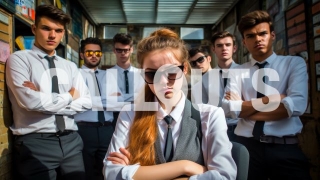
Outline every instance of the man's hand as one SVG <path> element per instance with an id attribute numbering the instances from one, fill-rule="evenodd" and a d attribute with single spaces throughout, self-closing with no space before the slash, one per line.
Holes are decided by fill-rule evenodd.
<path id="1" fill-rule="evenodd" d="M 121 93 L 119 92 L 115 92 L 111 94 L 109 95 L 111 96 L 121 96 Z"/>
<path id="2" fill-rule="evenodd" d="M 242 100 L 240 96 L 236 93 L 232 92 L 226 92 L 225 97 L 225 99 L 230 100 L 236 101 L 237 100 Z"/>
<path id="3" fill-rule="evenodd" d="M 118 152 L 114 152 L 110 153 L 108 157 L 106 159 L 110 161 L 114 164 L 129 165 L 129 160 L 131 155 L 129 151 L 128 150 L 124 148 L 120 148 L 120 153 Z"/>
<path id="4" fill-rule="evenodd" d="M 69 90 L 69 94 L 72 96 L 73 100 L 75 100 L 79 98 L 80 96 L 79 91 L 77 90 L 73 87 Z"/>
<path id="5" fill-rule="evenodd" d="M 29 81 L 24 81 L 23 85 L 22 83 L 23 86 L 31 89 L 35 91 L 39 91 L 35 85 L 33 85 L 35 84 Z"/>

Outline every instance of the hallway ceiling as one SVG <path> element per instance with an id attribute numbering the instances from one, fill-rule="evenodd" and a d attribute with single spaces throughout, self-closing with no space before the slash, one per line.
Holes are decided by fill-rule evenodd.
<path id="1" fill-rule="evenodd" d="M 96 24 L 169 24 L 186 25 L 209 24 L 214 24 L 227 14 L 232 7 L 239 1 L 237 0 L 78 0 L 88 14 Z"/>

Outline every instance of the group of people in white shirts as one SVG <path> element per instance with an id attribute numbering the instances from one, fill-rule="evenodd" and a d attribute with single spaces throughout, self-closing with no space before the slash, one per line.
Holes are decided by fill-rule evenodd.
<path id="1" fill-rule="evenodd" d="M 243 144 L 248 150 L 250 155 L 248 179 L 310 179 L 307 160 L 298 146 L 297 134 L 301 132 L 302 126 L 299 117 L 304 112 L 307 102 L 307 80 L 306 65 L 302 58 L 293 56 L 278 56 L 272 50 L 272 44 L 275 39 L 275 34 L 270 16 L 264 11 L 253 11 L 242 17 L 238 25 L 243 44 L 250 53 L 250 61 L 241 65 L 236 64 L 232 57 L 237 47 L 233 35 L 228 32 L 218 32 L 213 35 L 211 49 L 217 59 L 217 66 L 212 69 L 210 65 L 211 56 L 200 49 L 187 49 L 184 41 L 172 30 L 165 28 L 158 29 L 138 42 L 136 52 L 139 68 L 132 67 L 130 57 L 133 51 L 133 42 L 130 35 L 121 33 L 115 35 L 113 41 L 113 50 L 118 62 L 115 66 L 105 71 L 98 68 L 103 53 L 101 41 L 97 38 L 87 38 L 81 41 L 80 56 L 85 61 L 80 70 L 72 63 L 56 55 L 55 50 L 64 34 L 64 26 L 70 22 L 70 17 L 54 6 L 42 5 L 37 7 L 35 24 L 31 27 L 36 39 L 32 50 L 17 51 L 11 55 L 7 63 L 6 73 L 9 95 L 14 115 L 14 122 L 11 128 L 14 135 L 13 162 L 16 172 L 15 177 L 25 179 L 145 179 L 237 179 L 237 167 L 231 155 L 232 144 L 230 140 Z M 269 77 L 268 68 L 279 74 L 279 78 Z M 49 84 L 41 84 L 44 72 L 48 75 Z M 58 125 L 62 115 L 64 126 Z M 201 76 L 199 81 L 195 78 L 197 74 Z M 191 93 L 187 88 L 191 82 Z M 262 85 L 256 85 L 260 80 Z M 261 69 L 260 64 L 266 65 Z M 58 91 L 53 89 L 57 85 Z"/>

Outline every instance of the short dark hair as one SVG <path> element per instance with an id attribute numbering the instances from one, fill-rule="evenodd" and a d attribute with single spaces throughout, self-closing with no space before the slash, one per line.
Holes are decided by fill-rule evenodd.
<path id="1" fill-rule="evenodd" d="M 268 23 L 270 28 L 270 32 L 274 31 L 274 27 L 273 24 L 272 19 L 269 14 L 265 11 L 261 10 L 257 10 L 252 12 L 245 14 L 247 15 L 242 16 L 240 22 L 239 20 L 238 29 L 242 36 L 243 39 L 244 37 L 244 31 L 253 27 L 261 23 L 265 23 L 264 22 Z"/>
<path id="2" fill-rule="evenodd" d="M 100 39 L 98 38 L 92 37 L 88 37 L 90 38 L 87 38 L 83 40 L 81 40 L 81 47 L 80 49 L 82 53 L 84 53 L 85 47 L 86 45 L 90 44 L 94 44 L 99 45 L 101 50 L 102 50 L 102 43 Z"/>
<path id="3" fill-rule="evenodd" d="M 210 55 L 209 54 L 208 52 L 205 48 L 199 47 L 194 47 L 196 48 L 192 48 L 188 50 L 189 56 L 189 58 L 191 58 L 197 54 L 197 53 L 201 53 L 205 55 L 206 56 Z"/>
<path id="4" fill-rule="evenodd" d="M 131 46 L 133 45 L 133 41 L 131 35 L 129 34 L 121 33 L 117 33 L 113 38 L 113 45 L 117 44 L 115 43 L 120 43 L 125 45 L 129 45 Z"/>
<path id="5" fill-rule="evenodd" d="M 51 19 L 55 20 L 62 24 L 64 27 L 71 22 L 71 17 L 58 8 L 52 5 L 41 5 L 36 7 L 35 16 L 35 24 L 37 25 L 42 17 L 47 17 Z"/>
<path id="6" fill-rule="evenodd" d="M 233 42 L 233 46 L 237 45 L 236 44 L 236 40 L 234 35 L 227 31 L 221 31 L 214 33 L 211 39 L 211 43 L 214 47 L 215 43 L 215 41 L 220 38 L 223 38 L 228 37 L 232 38 Z"/>

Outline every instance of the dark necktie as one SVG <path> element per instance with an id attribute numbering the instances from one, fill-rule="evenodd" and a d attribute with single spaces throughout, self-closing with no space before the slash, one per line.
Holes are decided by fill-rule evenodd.
<path id="1" fill-rule="evenodd" d="M 125 86 L 126 94 L 130 93 L 129 92 L 129 88 L 128 75 L 128 70 L 126 70 L 124 71 L 125 77 Z"/>
<path id="2" fill-rule="evenodd" d="M 224 85 L 223 83 L 225 89 L 225 86 L 226 88 L 228 78 L 221 76 L 223 75 L 223 71 L 221 69 L 220 72 L 220 76 L 223 81 Z"/>
<path id="3" fill-rule="evenodd" d="M 105 120 L 104 111 L 99 110 L 98 113 L 98 119 L 99 123 L 104 124 Z M 96 80 L 95 81 L 94 85 L 95 83 L 96 87 L 94 87 L 98 89 L 98 94 L 95 95 L 101 96 L 101 92 L 100 87 L 98 82 L 98 78 L 97 77 L 98 71 L 95 71 L 95 79 L 92 80 Z"/>
<path id="4" fill-rule="evenodd" d="M 168 125 L 168 130 L 166 140 L 164 151 L 164 155 L 166 162 L 170 162 L 172 160 L 173 154 L 173 146 L 172 129 L 171 125 L 173 118 L 169 115 L 167 115 L 164 119 L 165 121 Z"/>
<path id="5" fill-rule="evenodd" d="M 263 129 L 265 121 L 256 121 L 253 129 L 252 134 L 253 135 L 255 139 L 259 140 L 261 135 L 265 134 L 263 133 Z M 265 62 L 261 64 L 257 63 L 254 65 L 256 65 L 260 68 L 258 69 L 263 69 L 267 63 L 268 62 Z M 265 96 L 265 95 L 259 92 L 257 92 L 257 98 L 261 98 Z M 265 77 L 263 72 L 263 83 L 264 81 L 263 86 L 265 82 Z M 260 82 L 260 72 L 259 74 L 259 78 L 258 83 Z"/>
<path id="6" fill-rule="evenodd" d="M 57 93 L 59 93 L 58 80 L 56 71 L 55 66 L 54 60 L 55 56 L 49 57 L 50 56 L 45 56 L 45 60 L 46 58 L 49 62 L 50 73 L 52 78 L 52 92 Z M 55 115 L 56 122 L 58 130 L 61 132 L 63 132 L 65 129 L 65 124 L 64 119 L 62 115 Z"/>

